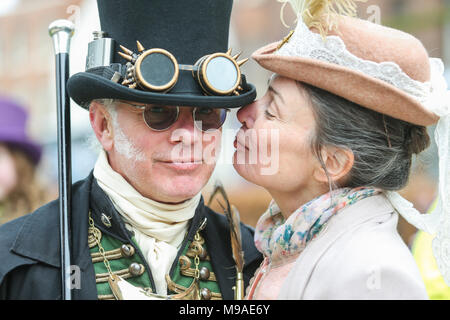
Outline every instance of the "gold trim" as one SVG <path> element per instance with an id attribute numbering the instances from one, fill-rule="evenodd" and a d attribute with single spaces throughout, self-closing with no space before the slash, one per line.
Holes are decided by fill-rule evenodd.
<path id="1" fill-rule="evenodd" d="M 100 242 L 101 241 L 102 235 L 101 231 L 97 228 L 93 227 L 89 227 L 88 230 L 88 245 L 90 249 L 95 247 L 96 245 L 97 247 L 97 238 Z"/>
<path id="2" fill-rule="evenodd" d="M 291 30 L 287 36 L 283 38 L 283 39 L 277 47 L 276 49 L 277 51 L 281 49 L 281 47 L 283 47 L 290 39 L 294 33 L 295 30 Z"/>
<path id="3" fill-rule="evenodd" d="M 135 53 L 134 52 L 127 48 L 122 45 L 119 45 L 119 46 L 122 50 L 123 52 L 131 56 Z"/>
<path id="4" fill-rule="evenodd" d="M 189 268 L 190 268 L 191 264 L 192 264 L 190 259 L 187 256 L 183 255 L 179 257 L 179 261 L 180 269 L 183 270 Z"/>
<path id="5" fill-rule="evenodd" d="M 186 256 L 188 256 L 190 258 L 195 258 L 196 255 L 195 252 L 191 251 L 187 251 L 189 252 L 186 252 Z M 203 259 L 200 260 L 205 261 L 211 261 L 211 256 L 210 258 L 209 254 Z"/>
<path id="6" fill-rule="evenodd" d="M 209 300 L 221 300 L 223 299 L 221 294 L 219 293 L 211 292 L 211 299 Z"/>
<path id="7" fill-rule="evenodd" d="M 187 253 L 186 251 L 186 256 L 190 258 L 195 258 L 196 254 L 192 251 L 188 251 Z M 208 254 L 204 259 L 200 259 L 203 261 L 210 261 L 210 257 Z"/>
<path id="8" fill-rule="evenodd" d="M 145 50 L 144 46 L 139 42 L 141 41 L 136 41 L 137 43 L 137 48 L 139 53 L 141 53 L 145 51 Z"/>
<path id="9" fill-rule="evenodd" d="M 176 293 L 176 294 L 170 296 L 171 299 L 180 300 L 200 300 L 198 281 L 194 278 L 189 288 L 187 288 L 176 283 L 171 280 L 170 276 L 166 273 L 166 278 L 167 286 L 169 290 Z"/>
<path id="10" fill-rule="evenodd" d="M 130 278 L 134 276 L 130 273 L 128 268 L 126 269 L 119 270 L 117 271 L 113 271 L 112 274 L 120 276 L 124 279 Z M 110 277 L 110 273 L 108 272 L 104 273 L 100 273 L 96 274 L 96 283 L 100 283 L 107 282 Z"/>
<path id="11" fill-rule="evenodd" d="M 202 89 L 203 93 L 209 95 L 208 90 L 204 87 L 200 78 L 200 72 L 201 66 L 203 62 L 209 55 L 206 55 L 197 60 L 197 62 L 193 65 L 196 66 L 197 66 L 197 70 L 193 70 L 192 73 L 193 76 Z"/>
<path id="12" fill-rule="evenodd" d="M 240 67 L 244 64 L 250 59 L 248 58 L 246 58 L 242 60 L 237 62 L 238 66 Z"/>
<path id="13" fill-rule="evenodd" d="M 123 257 L 122 252 L 120 248 L 119 248 L 117 249 L 116 249 L 108 251 L 105 252 L 105 257 L 110 260 L 114 260 L 119 259 Z M 102 262 L 104 258 L 100 252 L 94 252 L 96 253 L 91 253 L 92 263 Z"/>
<path id="14" fill-rule="evenodd" d="M 124 53 L 120 52 L 118 52 L 119 55 L 125 59 L 131 62 L 133 61 L 133 57 Z"/>
<path id="15" fill-rule="evenodd" d="M 166 280 L 169 290 L 175 292 L 175 295 L 170 295 L 170 299 L 189 300 L 203 300 L 200 294 L 200 290 L 197 279 L 193 279 L 191 285 L 187 288 L 178 284 L 177 284 L 170 279 L 169 275 L 166 275 Z M 222 295 L 219 293 L 211 292 L 211 300 L 223 300 Z"/>
<path id="16" fill-rule="evenodd" d="M 116 300 L 115 296 L 112 294 L 108 294 L 110 295 L 98 295 L 98 300 Z"/>
<path id="17" fill-rule="evenodd" d="M 194 277 L 195 275 L 195 269 L 191 268 L 187 268 L 183 269 L 180 268 L 180 273 L 185 276 Z M 202 280 L 204 279 L 200 279 L 200 280 L 205 281 L 212 281 L 217 282 L 217 280 L 214 272 L 210 271 L 210 275 L 208 279 Z"/>
<path id="18" fill-rule="evenodd" d="M 144 86 L 145 89 L 159 92 L 163 91 L 167 91 L 171 89 L 175 85 L 177 81 L 179 76 L 179 72 L 178 63 L 174 56 L 166 50 L 158 48 L 154 48 L 156 49 L 151 49 L 146 51 L 140 55 L 135 64 L 135 77 L 136 81 L 140 86 Z M 152 85 L 146 81 L 144 79 L 141 72 L 141 64 L 145 57 L 154 53 L 158 53 L 163 54 L 170 58 L 174 65 L 174 69 L 175 73 L 171 80 L 167 84 L 160 86 L 156 86 Z"/>

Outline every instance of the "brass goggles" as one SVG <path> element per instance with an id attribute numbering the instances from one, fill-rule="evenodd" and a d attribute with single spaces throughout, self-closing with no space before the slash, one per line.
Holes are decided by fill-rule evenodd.
<path id="1" fill-rule="evenodd" d="M 180 107 L 176 106 L 150 105 L 138 105 L 122 101 L 120 102 L 133 106 L 139 109 L 143 110 L 143 117 L 144 121 L 149 128 L 155 131 L 164 131 L 170 128 L 178 119 L 180 111 Z M 220 129 L 225 121 L 228 113 L 230 109 L 202 107 L 190 107 L 192 110 L 192 115 L 195 127 L 204 132 Z"/>
<path id="2" fill-rule="evenodd" d="M 203 93 L 207 95 L 217 95 L 221 96 L 234 95 L 239 95 L 243 88 L 240 86 L 241 82 L 241 72 L 240 68 L 248 59 L 237 61 L 240 54 L 231 57 L 231 48 L 225 53 L 216 53 L 205 56 L 201 58 L 193 65 L 185 65 L 179 64 L 173 55 L 166 50 L 158 48 L 146 50 L 138 40 L 137 43 L 138 54 L 120 45 L 123 52 L 117 52 L 128 61 L 126 75 L 122 84 L 134 89 L 138 87 L 143 90 L 157 92 L 166 92 L 170 90 L 174 87 L 178 80 L 180 70 L 189 70 L 202 89 Z"/>

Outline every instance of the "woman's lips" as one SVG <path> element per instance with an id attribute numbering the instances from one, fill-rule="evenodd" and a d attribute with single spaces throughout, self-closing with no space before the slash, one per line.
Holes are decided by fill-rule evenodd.
<path id="1" fill-rule="evenodd" d="M 248 147 L 244 144 L 246 143 L 241 143 L 239 137 L 239 136 L 244 134 L 241 128 L 241 131 L 240 129 L 236 135 L 236 137 L 233 144 L 234 146 L 234 148 L 238 149 L 238 146 L 240 146 L 239 149 L 247 149 L 248 151 Z"/>

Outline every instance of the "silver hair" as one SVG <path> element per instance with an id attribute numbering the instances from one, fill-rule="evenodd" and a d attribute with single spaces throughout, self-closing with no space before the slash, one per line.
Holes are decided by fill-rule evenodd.
<path id="1" fill-rule="evenodd" d="M 344 187 L 374 187 L 386 190 L 399 190 L 407 184 L 411 167 L 413 154 L 418 154 L 429 146 L 430 140 L 425 127 L 417 126 L 379 113 L 363 107 L 333 94 L 315 87 L 299 82 L 300 86 L 306 90 L 311 102 L 316 122 L 316 130 L 311 142 L 312 149 L 326 171 L 320 152 L 323 147 L 330 146 L 351 150 L 354 155 L 354 163 Z M 334 183 L 332 187 L 337 187 Z"/>
<path id="2" fill-rule="evenodd" d="M 103 149 L 94 132 L 93 130 L 90 135 L 86 138 L 86 144 L 90 150 L 95 151 L 93 152 L 98 153 Z M 113 99 L 95 99 L 90 103 L 95 102 L 105 106 L 110 114 L 113 119 L 113 114 L 111 113 L 116 113 L 116 112 Z"/>

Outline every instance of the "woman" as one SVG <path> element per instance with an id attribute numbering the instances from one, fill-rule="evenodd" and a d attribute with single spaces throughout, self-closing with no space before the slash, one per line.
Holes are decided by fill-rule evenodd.
<path id="1" fill-rule="evenodd" d="M 427 299 L 426 291 L 413 257 L 397 232 L 398 212 L 418 227 L 437 234 L 434 250 L 440 269 L 450 284 L 449 260 L 444 247 L 448 237 L 445 230 L 450 220 L 448 197 L 449 148 L 450 94 L 446 91 L 442 62 L 429 58 L 420 41 L 405 33 L 349 17 L 356 9 L 353 1 L 291 1 L 299 16 L 298 28 L 282 41 L 257 50 L 252 57 L 262 66 L 275 73 L 263 98 L 241 109 L 237 114 L 242 126 L 236 137 L 235 168 L 244 178 L 267 189 L 274 199 L 256 225 L 255 244 L 266 257 L 246 292 L 249 299 Z M 425 127 L 438 122 L 438 143 L 441 160 L 440 177 L 441 208 L 430 215 L 421 216 L 395 192 L 406 185 L 410 171 L 412 156 L 426 150 L 430 140 Z M 268 163 L 249 161 L 254 145 L 260 150 L 272 150 L 271 159 L 279 159 L 279 170 L 273 175 L 263 175 Z M 267 141 L 267 145 L 261 146 L 261 141 Z"/>
<path id="2" fill-rule="evenodd" d="M 31 140 L 26 134 L 26 123 L 27 115 L 24 109 L 9 99 L 1 98 L 0 101 L 0 224 L 2 224 L 32 211 L 48 200 L 45 191 L 41 186 L 36 176 L 36 169 L 41 156 L 41 147 Z"/>

